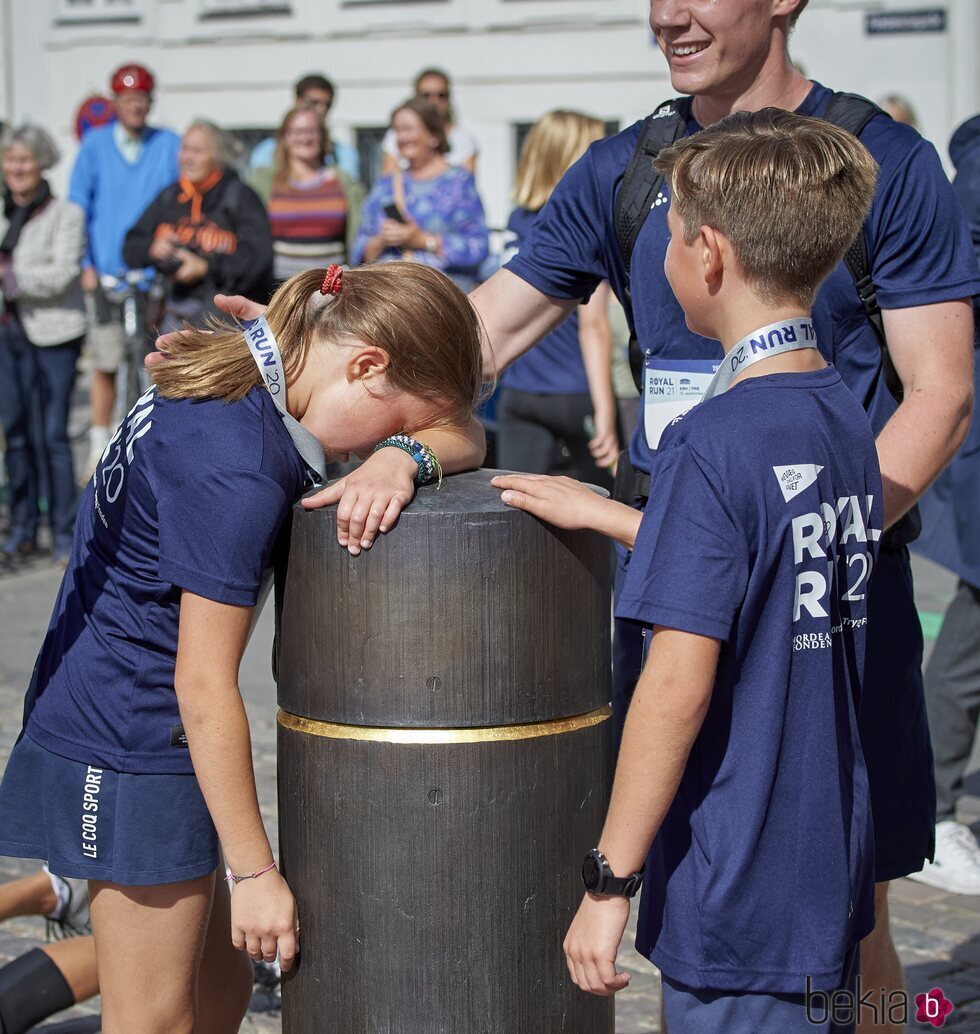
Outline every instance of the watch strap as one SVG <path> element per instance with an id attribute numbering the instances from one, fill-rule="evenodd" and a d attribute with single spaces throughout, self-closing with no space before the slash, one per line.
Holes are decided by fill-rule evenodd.
<path id="1" fill-rule="evenodd" d="M 606 858 L 598 849 L 594 848 L 586 855 L 586 861 L 591 860 L 598 870 L 598 877 L 593 887 L 586 879 L 583 870 L 583 881 L 589 893 L 621 896 L 631 898 L 638 892 L 642 884 L 645 873 L 645 865 L 637 872 L 624 877 L 615 876 Z"/>

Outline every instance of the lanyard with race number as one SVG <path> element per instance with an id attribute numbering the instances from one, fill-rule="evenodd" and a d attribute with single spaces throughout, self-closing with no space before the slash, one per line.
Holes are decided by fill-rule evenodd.
<path id="1" fill-rule="evenodd" d="M 277 342 L 264 316 L 255 319 L 242 321 L 243 330 L 246 343 L 285 426 L 299 454 L 311 471 L 315 473 L 318 483 L 324 483 L 327 477 L 326 462 L 323 446 L 317 438 L 288 413 L 286 406 L 286 386 L 284 368 Z"/>
<path id="2" fill-rule="evenodd" d="M 726 391 L 737 377 L 755 363 L 777 355 L 800 349 L 818 347 L 812 320 L 804 316 L 780 321 L 764 326 L 741 339 L 728 351 L 703 396 L 705 401 Z"/>

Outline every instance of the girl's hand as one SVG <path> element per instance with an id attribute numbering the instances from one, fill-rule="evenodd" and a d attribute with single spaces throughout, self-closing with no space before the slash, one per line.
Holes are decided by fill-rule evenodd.
<path id="1" fill-rule="evenodd" d="M 272 962 L 278 954 L 282 971 L 287 972 L 291 969 L 299 949 L 299 923 L 295 899 L 286 882 L 276 869 L 254 879 L 245 880 L 233 887 L 231 897 L 231 937 L 233 945 L 237 950 L 246 950 L 251 960 Z"/>
<path id="2" fill-rule="evenodd" d="M 214 299 L 215 306 L 220 310 L 236 319 L 247 320 L 254 319 L 264 314 L 266 306 L 253 302 L 242 296 L 228 296 L 221 294 L 215 294 Z M 144 366 L 149 369 L 168 358 L 168 344 L 177 338 L 182 331 L 175 331 L 168 334 L 157 337 L 155 341 L 156 351 L 151 352 L 144 358 Z"/>
<path id="3" fill-rule="evenodd" d="M 601 524 L 598 516 L 608 501 L 580 482 L 571 478 L 540 475 L 498 475 L 490 483 L 503 491 L 501 498 L 506 505 L 525 511 L 557 527 L 568 529 L 599 528 Z"/>
<path id="4" fill-rule="evenodd" d="M 615 963 L 617 954 L 630 913 L 630 899 L 617 896 L 598 896 L 586 894 L 564 940 L 563 946 L 569 971 L 573 981 L 580 989 L 602 996 L 610 996 L 629 985 L 631 974 L 616 971 Z"/>
<path id="5" fill-rule="evenodd" d="M 372 545 L 379 531 L 385 533 L 393 527 L 401 511 L 413 498 L 415 489 L 414 480 L 418 473 L 418 465 L 410 455 L 398 448 L 388 447 L 374 453 L 355 471 L 301 502 L 305 509 L 313 509 L 337 503 L 337 541 L 355 556 Z"/>

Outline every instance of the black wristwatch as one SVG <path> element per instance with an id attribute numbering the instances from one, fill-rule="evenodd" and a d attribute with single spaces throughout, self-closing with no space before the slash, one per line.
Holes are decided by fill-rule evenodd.
<path id="1" fill-rule="evenodd" d="M 645 872 L 645 866 L 638 872 L 625 877 L 615 877 L 606 858 L 597 848 L 593 848 L 585 856 L 582 867 L 582 880 L 589 893 L 623 896 L 630 899 L 639 891 Z"/>

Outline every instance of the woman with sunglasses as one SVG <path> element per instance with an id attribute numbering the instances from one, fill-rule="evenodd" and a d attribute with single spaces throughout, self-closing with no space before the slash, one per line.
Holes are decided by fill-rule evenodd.
<path id="1" fill-rule="evenodd" d="M 472 132 L 457 122 L 451 101 L 451 86 L 447 73 L 435 68 L 427 68 L 418 74 L 414 83 L 414 96 L 427 102 L 435 108 L 443 122 L 443 126 L 449 147 L 444 157 L 449 165 L 463 168 L 475 175 L 479 148 L 478 141 Z M 392 127 L 386 134 L 382 143 L 383 156 L 381 169 L 382 175 L 389 175 L 404 167 L 404 160 L 400 153 L 395 131 Z"/>

